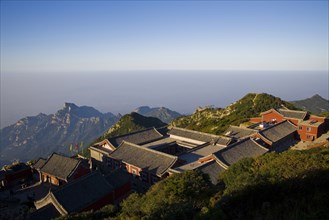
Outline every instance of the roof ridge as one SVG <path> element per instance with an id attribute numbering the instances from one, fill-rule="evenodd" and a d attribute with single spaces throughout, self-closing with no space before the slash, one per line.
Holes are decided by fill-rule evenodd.
<path id="1" fill-rule="evenodd" d="M 152 128 L 162 137 L 164 137 L 164 135 L 163 135 L 154 127 Z"/>
<path id="2" fill-rule="evenodd" d="M 200 134 L 202 134 L 214 137 L 219 137 L 221 136 L 213 134 L 197 131 L 193 130 L 184 128 L 176 127 L 172 127 L 172 129 L 176 129 L 190 132 Z"/>
<path id="3" fill-rule="evenodd" d="M 324 119 L 327 117 L 325 117 L 312 114 L 310 114 L 310 116 Z"/>
<path id="4" fill-rule="evenodd" d="M 273 144 L 273 141 L 266 137 L 261 133 L 258 134 L 262 137 L 261 138 L 267 139 L 266 140 L 272 144 Z"/>
<path id="5" fill-rule="evenodd" d="M 77 170 L 80 164 L 82 163 L 81 160 L 78 160 L 78 162 L 75 166 L 73 170 L 72 168 L 72 170 L 67 177 L 67 179 L 71 177 L 73 173 Z"/>
<path id="6" fill-rule="evenodd" d="M 215 156 L 215 161 L 217 164 L 225 169 L 228 169 L 228 166 L 227 166 Z"/>
<path id="7" fill-rule="evenodd" d="M 214 153 L 211 154 L 214 156 L 216 162 L 225 169 L 225 170 L 229 168 L 229 164 L 227 164 L 221 160 L 216 156 L 216 153 L 220 152 L 218 151 Z"/>
<path id="8" fill-rule="evenodd" d="M 227 139 L 231 140 L 233 138 L 222 136 L 224 135 L 218 135 L 219 138 Z"/>
<path id="9" fill-rule="evenodd" d="M 252 131 L 258 131 L 255 129 L 247 128 L 239 127 L 241 126 L 230 125 L 230 127 L 234 127 L 240 129 Z"/>
<path id="10" fill-rule="evenodd" d="M 227 149 L 229 149 L 235 146 L 248 140 L 249 138 L 250 137 L 245 137 L 247 138 L 241 139 L 241 140 L 234 143 L 228 146 L 227 147 L 220 150 L 214 153 L 217 153 L 221 151 L 223 151 Z"/>
<path id="11" fill-rule="evenodd" d="M 179 157 L 165 153 L 155 150 L 145 147 L 139 145 L 126 141 L 122 141 L 122 142 L 115 151 L 124 144 L 127 144 L 134 147 L 140 148 L 140 149 L 152 152 L 158 154 L 169 157 L 173 159 L 177 159 Z M 113 150 L 112 154 L 114 152 Z"/>
<path id="12" fill-rule="evenodd" d="M 106 142 L 111 145 L 113 144 L 108 140 L 110 139 L 106 138 L 102 140 L 101 141 L 96 143 L 95 146 L 97 144 L 98 145 L 103 142 Z M 93 146 L 94 146 L 94 145 L 93 144 Z"/>
<path id="13" fill-rule="evenodd" d="M 142 130 L 136 131 L 129 133 L 125 134 L 112 137 L 106 138 L 104 138 L 108 140 L 118 138 L 130 135 L 142 132 L 153 129 L 155 127 L 153 126 Z"/>
<path id="14" fill-rule="evenodd" d="M 169 169 L 177 162 L 178 158 L 176 155 L 174 159 L 172 162 L 172 164 L 171 162 L 165 170 L 164 168 L 164 171 L 159 175 L 162 176 L 166 171 L 167 173 L 168 168 Z"/>
<path id="15" fill-rule="evenodd" d="M 274 127 L 276 127 L 286 122 L 287 121 L 289 120 L 286 119 L 282 121 L 273 125 L 274 126 L 271 126 L 259 131 L 259 133 L 264 132 L 262 131 L 266 131 Z"/>
<path id="16" fill-rule="evenodd" d="M 250 138 L 250 140 L 260 147 L 267 151 L 269 151 L 267 148 L 261 145 L 254 140 L 255 139 Z"/>
<path id="17" fill-rule="evenodd" d="M 289 124 L 296 128 L 297 130 L 297 126 L 293 124 L 290 120 L 287 120 Z"/>
<path id="18" fill-rule="evenodd" d="M 294 112 L 307 113 L 307 111 L 297 110 L 285 109 L 279 108 L 276 110 L 281 111 L 287 111 Z"/>
<path id="19" fill-rule="evenodd" d="M 229 137 L 222 136 L 218 136 L 221 137 L 219 138 L 217 140 L 215 144 L 222 145 L 223 146 L 227 146 L 231 143 L 233 139 Z M 225 144 L 223 144 L 217 143 L 221 140 L 219 139 L 222 138 L 222 139 L 226 139 L 226 140 Z"/>
<path id="20" fill-rule="evenodd" d="M 68 213 L 67 209 L 61 204 L 60 203 L 54 194 L 54 192 L 51 192 L 51 190 L 49 196 L 52 201 L 55 204 L 53 204 L 59 213 L 60 212 L 62 214 L 63 214 L 67 215 Z"/>
<path id="21" fill-rule="evenodd" d="M 282 116 L 284 117 L 284 115 L 282 115 L 276 108 L 272 108 L 264 112 L 261 112 L 260 115 L 262 115 L 269 112 L 274 110 L 276 112 Z"/>

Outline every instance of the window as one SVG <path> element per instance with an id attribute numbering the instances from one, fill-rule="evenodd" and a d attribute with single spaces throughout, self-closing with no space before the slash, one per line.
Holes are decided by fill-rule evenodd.
<path id="1" fill-rule="evenodd" d="M 309 135 L 307 135 L 307 139 L 309 139 L 313 140 L 313 136 Z"/>
<path id="2" fill-rule="evenodd" d="M 131 171 L 132 169 L 132 174 L 135 175 L 139 174 L 138 173 L 136 169 L 132 168 Z"/>
<path id="3" fill-rule="evenodd" d="M 301 126 L 299 126 L 299 130 L 302 130 L 303 127 Z"/>
<path id="4" fill-rule="evenodd" d="M 312 130 L 310 129 L 312 128 L 308 127 L 306 128 L 307 132 L 310 132 Z"/>

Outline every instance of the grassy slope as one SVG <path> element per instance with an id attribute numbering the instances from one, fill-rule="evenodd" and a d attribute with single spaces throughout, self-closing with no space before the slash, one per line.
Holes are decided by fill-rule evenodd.
<path id="1" fill-rule="evenodd" d="M 329 147 L 322 147 L 305 151 L 287 151 L 281 154 L 275 153 L 269 153 L 254 159 L 248 158 L 242 160 L 230 167 L 227 171 L 222 174 L 220 178 L 225 188 L 217 192 L 210 200 L 209 206 L 206 213 L 200 215 L 202 219 L 215 219 L 225 213 L 227 219 L 328 219 L 329 215 L 326 204 L 329 204 Z"/>
<path id="2" fill-rule="evenodd" d="M 248 121 L 252 117 L 257 117 L 260 113 L 269 109 L 278 107 L 282 104 L 291 109 L 295 109 L 295 107 L 291 104 L 271 95 L 263 93 L 261 94 L 249 93 L 238 101 L 230 105 L 223 109 L 217 108 L 210 108 L 198 111 L 189 116 L 184 116 L 177 119 L 172 122 L 172 125 L 199 131 L 211 133 L 215 134 L 219 134 L 223 132 L 227 129 L 230 124 L 235 125 Z"/>

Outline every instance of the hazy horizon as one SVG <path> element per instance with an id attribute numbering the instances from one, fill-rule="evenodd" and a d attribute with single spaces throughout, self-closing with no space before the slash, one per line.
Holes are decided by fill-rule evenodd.
<path id="1" fill-rule="evenodd" d="M 147 105 L 153 107 L 166 107 L 183 114 L 190 114 L 199 106 L 213 105 L 217 107 L 224 107 L 241 98 L 249 92 L 268 93 L 288 101 L 308 98 L 317 94 L 328 100 L 328 71 L 314 71 L 310 72 L 300 71 L 174 71 L 119 71 L 115 72 L 73 73 L 24 74 L 18 73 L 2 74 L 1 87 L 1 128 L 14 123 L 19 119 L 23 117 L 36 115 L 40 113 L 50 114 L 54 113 L 63 106 L 65 102 L 71 102 L 81 106 L 91 106 L 104 113 L 108 112 L 125 114 L 140 106 Z"/>
<path id="2" fill-rule="evenodd" d="M 1 19 L 0 44 L 1 116 L 1 127 L 12 123 L 25 116 L 36 115 L 41 112 L 50 114 L 61 108 L 65 102 L 71 102 L 81 105 L 91 106 L 103 112 L 126 113 L 141 105 L 164 106 L 182 113 L 192 113 L 197 106 L 213 105 L 223 107 L 251 92 L 266 92 L 287 100 L 305 99 L 317 93 L 328 100 L 328 71 L 329 67 L 328 34 L 329 30 L 328 1 L 0 1 Z"/>

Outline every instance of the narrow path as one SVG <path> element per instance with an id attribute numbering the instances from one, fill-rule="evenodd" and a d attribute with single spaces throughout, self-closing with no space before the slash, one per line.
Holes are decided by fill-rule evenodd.
<path id="1" fill-rule="evenodd" d="M 255 101 L 259 94 L 257 93 L 253 100 L 253 107 L 255 107 L 256 106 Z"/>

